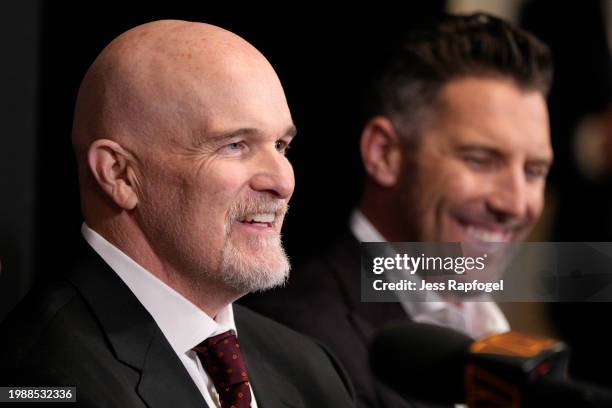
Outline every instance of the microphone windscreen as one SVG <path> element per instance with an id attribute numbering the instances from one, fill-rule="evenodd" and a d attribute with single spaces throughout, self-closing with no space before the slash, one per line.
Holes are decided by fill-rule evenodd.
<path id="1" fill-rule="evenodd" d="M 464 374 L 467 352 L 473 339 L 462 333 L 443 327 L 422 323 L 406 322 L 383 329 L 375 336 L 370 348 L 370 364 L 375 376 L 406 398 L 438 403 L 456 403 L 465 401 Z"/>

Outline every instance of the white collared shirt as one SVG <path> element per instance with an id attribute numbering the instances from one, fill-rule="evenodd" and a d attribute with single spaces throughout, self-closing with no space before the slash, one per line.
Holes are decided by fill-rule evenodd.
<path id="1" fill-rule="evenodd" d="M 460 331 L 476 339 L 488 335 L 510 331 L 509 323 L 495 302 L 489 301 L 465 302 L 460 306 L 444 301 L 437 294 L 428 294 L 428 301 L 417 302 L 400 299 L 400 303 L 406 313 L 413 321 L 440 325 Z M 384 238 L 366 217 L 358 210 L 354 210 L 350 219 L 350 229 L 359 242 L 387 242 Z"/>
<path id="2" fill-rule="evenodd" d="M 207 403 L 211 407 L 220 407 L 218 395 L 213 385 L 196 354 L 192 349 L 206 339 L 231 329 L 237 333 L 231 304 L 222 309 L 214 320 L 179 293 L 146 270 L 127 255 L 96 232 L 83 223 L 81 230 L 84 238 L 129 288 L 152 317 L 185 367 Z M 258 408 L 251 387 L 251 408 Z"/>

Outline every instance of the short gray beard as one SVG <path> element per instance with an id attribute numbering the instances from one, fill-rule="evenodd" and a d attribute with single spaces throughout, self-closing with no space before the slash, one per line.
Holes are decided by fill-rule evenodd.
<path id="1" fill-rule="evenodd" d="M 223 283 L 242 293 L 261 291 L 284 285 L 288 279 L 290 268 L 290 264 L 283 247 L 279 236 L 272 239 L 255 238 L 247 244 L 256 255 L 251 255 L 244 252 L 232 241 L 231 236 L 226 242 L 223 252 L 220 269 Z"/>
<path id="2" fill-rule="evenodd" d="M 259 197 L 241 201 L 230 210 L 230 214 L 226 223 L 226 240 L 223 250 L 220 271 L 223 283 L 242 293 L 262 291 L 284 285 L 288 279 L 290 268 L 290 263 L 283 247 L 280 234 L 272 238 L 254 237 L 244 244 L 252 249 L 247 254 L 233 240 L 231 234 L 231 225 L 244 214 L 252 213 L 275 212 L 278 218 L 284 216 L 287 210 L 286 202 L 279 200 L 272 200 Z"/>

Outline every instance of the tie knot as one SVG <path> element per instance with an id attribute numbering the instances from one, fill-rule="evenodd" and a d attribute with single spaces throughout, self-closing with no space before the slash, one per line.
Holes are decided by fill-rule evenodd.
<path id="1" fill-rule="evenodd" d="M 249 380 L 245 363 L 235 333 L 231 330 L 209 338 L 192 349 L 198 354 L 203 365 L 220 396 L 222 402 L 231 400 L 233 403 L 226 405 L 244 406 L 249 406 L 250 400 L 250 393 L 248 385 Z"/>
<path id="2" fill-rule="evenodd" d="M 236 335 L 233 330 L 229 330 L 215 336 L 210 337 L 203 341 L 200 346 L 207 348 L 213 349 L 217 347 L 223 347 L 223 345 L 227 345 L 231 343 L 231 344 L 237 348 L 239 347 Z"/>

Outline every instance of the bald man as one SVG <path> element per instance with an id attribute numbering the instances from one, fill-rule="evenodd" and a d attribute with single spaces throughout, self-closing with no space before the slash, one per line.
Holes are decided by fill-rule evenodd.
<path id="1" fill-rule="evenodd" d="M 102 51 L 87 73 L 78 93 L 72 137 L 78 165 L 83 218 L 82 232 L 90 260 L 72 272 L 56 268 L 60 275 L 36 287 L 2 325 L 0 340 L 1 386 L 76 386 L 77 407 L 352 407 L 351 387 L 336 361 L 320 346 L 282 326 L 232 303 L 244 294 L 277 286 L 286 281 L 290 267 L 280 241 L 280 230 L 294 186 L 293 170 L 284 153 L 296 132 L 280 81 L 265 57 L 243 39 L 223 29 L 205 24 L 176 21 L 158 21 L 134 28 L 118 37 Z"/>

